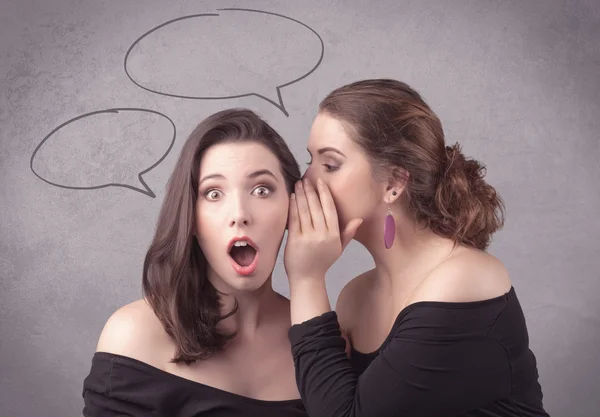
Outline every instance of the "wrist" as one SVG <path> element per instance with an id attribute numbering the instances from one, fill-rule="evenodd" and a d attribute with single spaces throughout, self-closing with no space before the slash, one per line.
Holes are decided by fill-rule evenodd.
<path id="1" fill-rule="evenodd" d="M 301 323 L 331 310 L 330 304 L 327 292 L 324 278 L 305 278 L 294 282 L 290 281 L 290 301 L 292 325 Z"/>
<path id="2" fill-rule="evenodd" d="M 298 283 L 303 283 L 307 282 L 311 283 L 318 282 L 325 282 L 325 274 L 288 274 L 288 278 L 290 285 Z"/>
<path id="3" fill-rule="evenodd" d="M 304 294 L 309 294 L 312 292 L 326 292 L 325 277 L 323 276 L 311 276 L 306 275 L 302 276 L 296 276 L 289 279 L 290 293 L 299 295 Z"/>

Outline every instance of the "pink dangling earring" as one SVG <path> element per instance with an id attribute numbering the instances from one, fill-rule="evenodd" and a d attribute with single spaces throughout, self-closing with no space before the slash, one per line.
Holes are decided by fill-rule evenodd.
<path id="1" fill-rule="evenodd" d="M 392 247 L 395 237 L 396 232 L 395 227 L 395 221 L 390 207 L 388 210 L 385 220 L 384 227 L 384 243 L 386 248 L 388 249 Z M 396 195 L 395 191 L 391 194 Z"/>

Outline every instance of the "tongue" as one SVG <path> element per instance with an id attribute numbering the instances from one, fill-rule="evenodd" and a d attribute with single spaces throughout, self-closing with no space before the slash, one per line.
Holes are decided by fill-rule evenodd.
<path id="1" fill-rule="evenodd" d="M 254 259 L 256 252 L 253 248 L 249 246 L 236 247 L 232 248 L 231 255 L 235 262 L 242 266 L 247 266 L 251 264 Z"/>

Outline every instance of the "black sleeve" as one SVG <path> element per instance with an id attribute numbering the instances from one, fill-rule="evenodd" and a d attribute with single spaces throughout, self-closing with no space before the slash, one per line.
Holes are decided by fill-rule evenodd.
<path id="1" fill-rule="evenodd" d="M 90 417 L 145 417 L 151 414 L 151 411 L 131 402 L 113 397 L 111 397 L 108 393 L 95 391 L 89 389 L 84 392 L 84 400 L 83 417 Z"/>
<path id="2" fill-rule="evenodd" d="M 119 392 L 113 392 L 111 389 L 111 378 L 114 362 L 112 361 L 98 360 L 95 358 L 92 363 L 91 371 L 84 381 L 83 390 L 84 407 L 82 413 L 84 417 L 144 417 L 154 414 L 153 410 L 146 406 Z"/>
<path id="3" fill-rule="evenodd" d="M 483 333 L 450 333 L 430 331 L 440 327 L 433 317 L 429 324 L 419 321 L 416 326 L 423 327 L 422 331 L 412 325 L 406 332 L 396 330 L 385 347 L 360 377 L 356 376 L 344 351 L 345 343 L 341 335 L 336 313 L 332 311 L 293 326 L 289 332 L 296 371 L 297 384 L 308 413 L 312 417 L 422 417 L 450 416 L 459 415 L 507 395 L 510 389 L 510 368 L 504 348 Z"/>

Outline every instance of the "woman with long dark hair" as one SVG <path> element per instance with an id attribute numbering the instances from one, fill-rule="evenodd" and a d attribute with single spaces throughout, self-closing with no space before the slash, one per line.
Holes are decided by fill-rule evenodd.
<path id="1" fill-rule="evenodd" d="M 280 135 L 251 110 L 233 109 L 217 113 L 204 120 L 191 134 L 184 145 L 169 182 L 154 237 L 146 256 L 143 268 L 143 284 L 144 298 L 120 308 L 109 319 L 102 332 L 83 391 L 85 406 L 83 413 L 86 417 L 105 416 L 263 416 L 306 417 L 294 380 L 293 365 L 287 333 L 290 326 L 289 300 L 274 291 L 271 284 L 271 277 L 286 227 L 290 193 L 300 176 L 298 164 Z"/>

